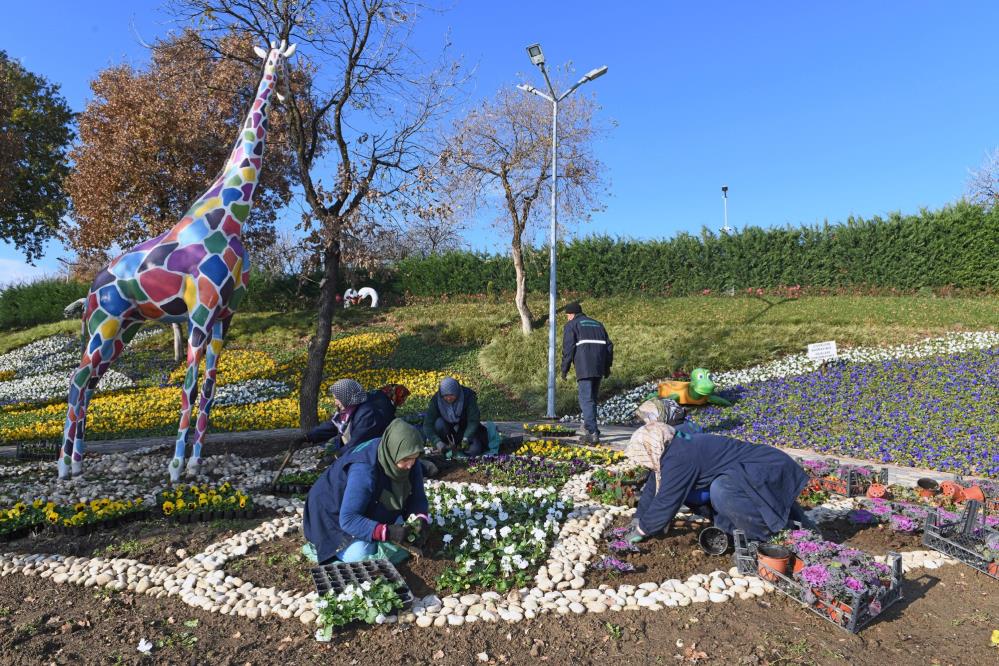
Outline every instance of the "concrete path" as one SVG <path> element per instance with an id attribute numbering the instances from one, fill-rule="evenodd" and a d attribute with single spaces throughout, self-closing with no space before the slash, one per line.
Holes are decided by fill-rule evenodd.
<path id="1" fill-rule="evenodd" d="M 928 477 L 938 481 L 955 479 L 955 474 L 924 469 L 892 465 L 879 465 L 861 459 L 817 453 L 812 450 L 782 447 L 790 455 L 808 458 L 835 458 L 844 463 L 872 465 L 877 469 L 887 466 L 889 483 L 899 483 L 913 487 L 919 478 Z M 264 442 L 289 442 L 301 432 L 297 428 L 232 432 L 210 432 L 206 440 L 216 443 Z M 89 442 L 86 451 L 93 453 L 107 454 L 124 452 L 151 446 L 172 446 L 175 441 L 175 436 L 160 436 Z M 604 425 L 601 431 L 602 443 L 618 450 L 623 450 L 635 428 L 634 426 Z M 496 422 L 499 429 L 506 437 L 523 437 L 523 422 L 513 422 Z M 0 458 L 15 458 L 16 445 L 0 446 Z M 567 423 L 568 427 L 578 427 L 577 424 Z M 550 423 L 550 421 L 538 421 L 532 423 Z"/>

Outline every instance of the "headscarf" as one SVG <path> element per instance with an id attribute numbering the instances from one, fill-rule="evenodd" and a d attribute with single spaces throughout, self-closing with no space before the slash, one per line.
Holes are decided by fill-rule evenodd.
<path id="1" fill-rule="evenodd" d="M 331 391 L 333 395 L 345 408 L 363 403 L 366 399 L 366 393 L 362 385 L 353 379 L 339 379 L 332 386 Z"/>
<path id="2" fill-rule="evenodd" d="M 423 438 L 419 430 L 401 419 L 395 419 L 387 427 L 378 444 L 377 459 L 382 470 L 388 477 L 391 485 L 382 492 L 380 499 L 382 504 L 393 510 L 401 510 L 411 493 L 410 470 L 398 468 L 397 463 L 406 458 L 423 452 Z"/>
<path id="3" fill-rule="evenodd" d="M 624 451 L 625 456 L 634 464 L 652 470 L 655 476 L 657 489 L 661 487 L 660 483 L 661 479 L 660 468 L 661 458 L 668 447 L 675 434 L 675 430 L 672 426 L 659 422 L 653 422 L 636 429 Z"/>
<path id="4" fill-rule="evenodd" d="M 445 422 L 449 424 L 458 424 L 461 420 L 464 410 L 464 392 L 460 383 L 455 379 L 451 377 L 446 377 L 440 381 L 440 387 L 436 396 L 436 400 L 439 413 Z M 443 396 L 457 396 L 457 400 L 452 403 L 445 401 Z"/>
<path id="5" fill-rule="evenodd" d="M 396 407 L 400 407 L 405 403 L 411 392 L 406 386 L 396 383 L 392 383 L 384 386 L 381 390 L 390 400 Z"/>
<path id="6" fill-rule="evenodd" d="M 646 424 L 656 422 L 665 423 L 672 426 L 678 426 L 686 420 L 686 410 L 676 402 L 668 399 L 652 398 L 641 404 L 637 409 L 635 415 Z"/>

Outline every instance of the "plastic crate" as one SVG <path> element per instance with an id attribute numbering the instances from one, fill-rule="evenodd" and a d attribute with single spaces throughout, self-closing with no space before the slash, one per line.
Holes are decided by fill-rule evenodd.
<path id="1" fill-rule="evenodd" d="M 870 476 L 865 476 L 852 469 L 849 472 L 847 479 L 827 476 L 819 479 L 820 488 L 828 492 L 849 497 L 864 495 L 872 483 L 879 483 L 887 486 L 887 468 L 883 467 L 879 472 L 873 472 Z"/>
<path id="2" fill-rule="evenodd" d="M 892 571 L 890 584 L 885 595 L 881 600 L 881 611 L 877 614 L 872 613 L 870 607 L 871 599 L 866 595 L 855 595 L 849 607 L 841 606 L 834 601 L 818 598 L 811 602 L 805 601 L 808 588 L 790 577 L 764 566 L 771 575 L 771 583 L 777 590 L 824 619 L 852 633 L 856 633 L 876 618 L 878 614 L 902 599 L 902 561 L 900 553 L 888 552 L 888 563 Z M 741 529 L 734 532 L 735 550 L 734 559 L 739 572 L 745 575 L 758 575 L 759 566 L 756 553 L 757 543 L 748 541 Z"/>
<path id="3" fill-rule="evenodd" d="M 402 612 L 410 609 L 414 601 L 414 595 L 399 572 L 388 559 L 377 559 L 358 562 L 342 562 L 338 561 L 312 568 L 311 573 L 318 593 L 320 597 L 330 592 L 338 594 L 344 591 L 348 585 L 359 585 L 365 581 L 373 583 L 379 578 L 384 578 L 390 582 L 401 583 L 402 587 L 398 588 L 397 592 L 403 605 Z"/>
<path id="4" fill-rule="evenodd" d="M 937 510 L 932 510 L 928 516 L 924 529 L 923 544 L 937 551 L 952 557 L 992 578 L 999 580 L 999 564 L 990 562 L 976 548 L 985 545 L 986 538 L 990 536 L 999 536 L 999 531 L 986 527 L 983 518 L 979 513 L 981 505 L 978 501 L 968 500 L 960 522 L 941 525 Z"/>

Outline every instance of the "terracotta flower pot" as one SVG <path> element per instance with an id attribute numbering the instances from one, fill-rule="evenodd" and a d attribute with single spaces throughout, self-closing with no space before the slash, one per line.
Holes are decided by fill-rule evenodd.
<path id="1" fill-rule="evenodd" d="M 870 498 L 888 498 L 890 494 L 887 486 L 879 483 L 872 483 L 868 488 L 866 494 Z"/>
<path id="2" fill-rule="evenodd" d="M 985 499 L 984 493 L 979 485 L 974 485 L 964 490 L 964 496 L 965 500 L 975 500 L 984 503 Z"/>
<path id="3" fill-rule="evenodd" d="M 799 573 L 805 567 L 805 561 L 799 558 L 795 558 L 794 561 L 792 573 L 795 574 Z"/>
<path id="4" fill-rule="evenodd" d="M 999 561 L 995 561 L 988 564 L 987 571 L 990 575 L 999 577 Z"/>
<path id="5" fill-rule="evenodd" d="M 848 605 L 842 602 L 835 600 L 828 602 L 826 609 L 830 619 L 839 624 L 845 624 L 846 620 L 853 609 Z"/>
<path id="6" fill-rule="evenodd" d="M 758 568 L 758 575 L 765 580 L 772 582 L 776 582 L 779 578 L 774 572 L 778 573 L 786 576 L 792 554 L 787 548 L 771 544 L 765 544 L 760 546 L 757 552 Z"/>

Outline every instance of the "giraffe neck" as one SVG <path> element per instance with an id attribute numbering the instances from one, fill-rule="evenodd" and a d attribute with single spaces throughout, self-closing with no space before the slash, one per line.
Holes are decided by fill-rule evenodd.
<path id="1" fill-rule="evenodd" d="M 228 181 L 235 175 L 239 176 L 243 184 L 252 184 L 255 188 L 258 183 L 268 125 L 267 117 L 271 98 L 274 94 L 276 78 L 274 65 L 268 63 L 258 86 L 254 100 L 241 126 L 240 133 L 223 170 L 223 179 Z M 252 173 L 246 170 L 252 168 Z"/>

